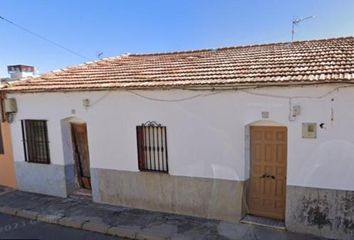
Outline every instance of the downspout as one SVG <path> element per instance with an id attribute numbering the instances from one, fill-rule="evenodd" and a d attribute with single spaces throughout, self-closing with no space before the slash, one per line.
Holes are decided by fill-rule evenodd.
<path id="1" fill-rule="evenodd" d="M 6 121 L 7 121 L 7 120 L 4 107 L 4 100 L 6 97 L 6 93 L 3 93 L 5 92 L 0 90 L 1 91 L 0 94 L 0 100 L 1 116 L 1 121 L 2 123 Z"/>

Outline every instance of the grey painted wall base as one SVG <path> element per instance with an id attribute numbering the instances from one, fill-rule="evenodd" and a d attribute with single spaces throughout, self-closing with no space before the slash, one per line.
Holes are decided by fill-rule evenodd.
<path id="1" fill-rule="evenodd" d="M 72 165 L 66 165 L 66 166 L 50 164 L 42 164 L 23 162 L 15 162 L 16 172 L 17 188 L 20 190 L 44 194 L 62 197 L 66 197 L 73 189 L 73 184 L 75 183 L 74 166 Z"/>
<path id="2" fill-rule="evenodd" d="M 242 214 L 242 204 L 243 182 L 224 180 L 188 177 L 172 176 L 167 174 L 143 172 L 135 172 L 101 169 L 91 169 L 91 178 L 93 189 L 93 201 L 126 206 L 137 208 L 167 212 L 216 219 L 231 221 L 239 221 Z"/>
<path id="3" fill-rule="evenodd" d="M 335 190 L 312 188 L 293 186 L 287 186 L 287 204 L 286 223 L 288 230 L 303 233 L 309 233 L 329 238 L 344 239 L 354 239 L 354 191 Z"/>

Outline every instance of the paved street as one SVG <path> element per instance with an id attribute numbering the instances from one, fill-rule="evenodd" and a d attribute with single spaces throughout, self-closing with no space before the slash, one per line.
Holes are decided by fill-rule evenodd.
<path id="1" fill-rule="evenodd" d="M 74 239 L 78 240 L 83 239 L 88 240 L 92 239 L 99 240 L 124 240 L 120 238 L 102 234 L 56 225 L 12 216 L 3 214 L 0 214 L 0 239 L 32 239 L 51 240 Z M 321 239 L 305 235 L 290 234 L 282 231 L 276 231 L 265 228 L 255 227 L 245 228 L 245 230 L 242 239 L 253 240 L 267 240 L 269 239 L 290 240 L 306 239 L 317 240 Z M 209 239 L 228 239 L 221 237 L 213 238 L 206 237 Z M 229 230 L 228 234 L 232 235 L 237 233 Z"/>
<path id="2" fill-rule="evenodd" d="M 0 238 L 28 238 L 51 239 L 117 239 L 100 233 L 106 233 L 116 236 L 142 239 L 207 240 L 219 239 L 224 240 L 269 240 L 318 240 L 322 239 L 313 236 L 282 231 L 246 224 L 234 223 L 186 216 L 142 210 L 96 203 L 84 198 L 61 198 L 19 191 L 3 191 L 0 195 L 0 211 L 4 214 L 18 215 L 14 217 L 0 214 Z M 39 219 L 45 222 L 26 220 L 20 216 L 30 219 Z M 44 222 L 55 223 L 58 225 L 52 225 Z M 90 230 L 94 232 L 87 232 L 81 229 Z M 75 228 L 66 228 L 70 226 Z"/>
<path id="3" fill-rule="evenodd" d="M 68 239 L 83 239 L 87 240 L 91 239 L 104 240 L 122 239 L 106 235 L 82 230 L 78 230 L 73 228 L 63 227 L 63 226 L 44 223 L 17 217 L 1 214 L 0 215 L 0 239 L 25 239 L 23 238 L 32 239 L 39 239 L 43 240 L 48 239 L 52 240 L 59 239 L 57 240 Z"/>

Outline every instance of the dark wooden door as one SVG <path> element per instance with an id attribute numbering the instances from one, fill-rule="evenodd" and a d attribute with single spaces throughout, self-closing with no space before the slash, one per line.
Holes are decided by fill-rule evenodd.
<path id="1" fill-rule="evenodd" d="M 81 124 L 77 123 L 73 123 L 71 124 L 73 144 L 75 160 L 76 169 L 77 169 L 78 180 L 81 187 L 87 189 L 91 189 L 90 174 L 89 151 L 88 147 L 87 132 L 87 128 L 85 123 Z"/>
<path id="2" fill-rule="evenodd" d="M 250 147 L 251 168 L 250 175 L 250 183 L 248 191 L 248 205 L 250 214 L 279 219 L 284 219 L 285 217 L 286 176 L 287 150 L 287 127 L 282 127 L 255 126 L 250 129 L 251 142 Z"/>

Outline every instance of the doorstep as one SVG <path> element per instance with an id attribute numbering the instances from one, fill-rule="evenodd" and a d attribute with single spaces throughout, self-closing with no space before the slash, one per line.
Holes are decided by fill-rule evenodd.
<path id="1" fill-rule="evenodd" d="M 247 215 L 239 221 L 242 223 L 249 224 L 251 224 L 266 227 L 267 227 L 279 230 L 286 230 L 285 224 L 284 221 L 280 220 L 263 217 L 250 215 Z"/>

